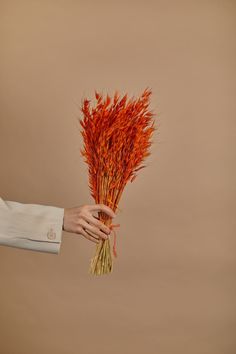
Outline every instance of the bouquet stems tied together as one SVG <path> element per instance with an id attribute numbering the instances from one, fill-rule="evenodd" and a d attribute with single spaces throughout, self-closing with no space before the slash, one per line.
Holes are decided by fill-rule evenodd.
<path id="1" fill-rule="evenodd" d="M 156 129 L 154 123 L 154 114 L 149 108 L 151 89 L 146 88 L 139 98 L 128 98 L 126 93 L 122 98 L 116 91 L 113 97 L 103 95 L 95 91 L 96 104 L 92 108 L 90 99 L 83 99 L 81 110 L 83 114 L 83 119 L 78 119 L 82 127 L 81 133 L 83 138 L 83 147 L 80 151 L 88 166 L 89 186 L 91 195 L 97 204 L 101 203 L 107 205 L 115 212 L 117 208 L 123 191 L 128 181 L 133 182 L 137 175 L 137 171 L 145 167 L 142 163 L 150 153 L 149 149 L 152 143 L 151 138 L 153 133 Z M 105 240 L 101 239 L 97 245 L 94 257 L 91 260 L 89 271 L 95 275 L 107 274 L 113 271 L 113 259 L 111 250 L 110 239 Z M 111 218 L 103 212 L 99 212 L 99 219 L 106 225 L 112 229 L 118 225 L 111 224 Z M 113 251 L 113 256 L 117 257 L 116 246 L 114 242 Z M 115 236 L 114 241 L 116 241 L 116 235 L 114 231 Z"/>

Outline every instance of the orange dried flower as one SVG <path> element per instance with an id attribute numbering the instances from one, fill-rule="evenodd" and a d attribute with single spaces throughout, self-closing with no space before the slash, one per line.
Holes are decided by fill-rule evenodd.
<path id="1" fill-rule="evenodd" d="M 81 109 L 83 115 L 83 119 L 78 119 L 82 127 L 81 133 L 83 137 L 84 146 L 80 151 L 85 160 L 88 165 L 89 183 L 90 192 L 96 203 L 102 203 L 108 205 L 114 212 L 117 208 L 124 188 L 128 181 L 133 182 L 136 177 L 139 170 L 145 167 L 142 163 L 146 157 L 150 155 L 149 149 L 152 143 L 151 138 L 155 128 L 153 119 L 154 115 L 149 109 L 149 105 L 151 89 L 146 88 L 142 94 L 138 99 L 131 99 L 127 100 L 127 93 L 121 98 L 116 90 L 113 99 L 108 94 L 105 98 L 101 93 L 95 92 L 96 103 L 95 107 L 91 107 L 90 100 L 84 98 Z M 105 240 L 100 240 L 94 257 L 91 261 L 90 270 L 93 274 L 103 274 L 111 272 L 113 268 L 113 264 L 110 249 L 110 239 Z M 99 218 L 112 229 L 118 225 L 110 225 L 111 220 L 105 213 L 99 212 Z M 116 245 L 116 238 L 113 248 L 113 256 L 117 256 L 115 245 Z"/>

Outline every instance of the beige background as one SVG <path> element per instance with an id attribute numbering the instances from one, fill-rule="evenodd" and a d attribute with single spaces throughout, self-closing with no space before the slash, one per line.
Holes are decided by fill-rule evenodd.
<path id="1" fill-rule="evenodd" d="M 33 1 L 7 1 L 0 1 L 0 34 L 1 46 L 0 69 L 0 158 L 1 162 L 0 189 L 1 197 L 7 200 L 64 207 L 93 203 L 87 187 L 87 170 L 79 151 L 82 143 L 77 123 L 81 98 L 92 97 L 95 89 L 112 94 L 116 88 L 123 94 L 139 95 L 147 85 L 153 89 L 151 106 L 158 114 L 159 130 L 156 134 L 146 169 L 141 170 L 134 183 L 126 186 L 120 205 L 121 211 L 116 219 L 121 225 L 118 235 L 118 258 L 112 275 L 96 278 L 88 274 L 89 261 L 94 253 L 95 244 L 77 235 L 64 232 L 60 255 L 45 254 L 1 246 L 0 251 L 0 354 L 7 354 L 145 354 L 232 354 L 236 352 L 235 332 L 236 328 L 235 185 L 235 117 L 236 1 L 123 1 Z"/>

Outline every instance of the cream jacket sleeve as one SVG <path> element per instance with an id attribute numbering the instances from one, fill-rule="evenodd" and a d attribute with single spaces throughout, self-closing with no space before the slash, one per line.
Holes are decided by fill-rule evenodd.
<path id="1" fill-rule="evenodd" d="M 9 246 L 31 250 L 58 254 L 60 250 L 63 228 L 64 208 L 34 204 L 25 204 L 13 201 L 6 201 L 0 198 L 0 245 Z"/>

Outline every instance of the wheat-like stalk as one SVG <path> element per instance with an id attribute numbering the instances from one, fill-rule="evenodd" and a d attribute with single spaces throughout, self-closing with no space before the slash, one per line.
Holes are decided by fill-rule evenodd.
<path id="1" fill-rule="evenodd" d="M 88 99 L 83 99 L 81 110 L 83 114 L 83 119 L 78 119 L 83 129 L 80 131 L 83 137 L 84 146 L 80 151 L 88 166 L 89 188 L 95 203 L 102 203 L 109 206 L 114 212 L 117 208 L 124 188 L 128 181 L 133 182 L 137 175 L 137 171 L 147 166 L 141 164 L 150 153 L 149 149 L 152 143 L 151 136 L 156 129 L 154 125 L 154 114 L 149 108 L 151 89 L 146 88 L 140 97 L 127 100 L 127 93 L 121 98 L 116 91 L 112 99 L 108 94 L 104 98 L 102 94 L 95 91 L 96 104 L 93 108 Z M 110 239 L 105 240 L 100 240 L 96 247 L 96 252 L 90 263 L 90 272 L 97 275 L 110 273 L 113 269 L 113 262 L 110 244 Z M 112 228 L 110 217 L 101 211 L 98 218 L 109 227 Z M 113 245 L 113 255 L 116 256 L 116 251 Z"/>

